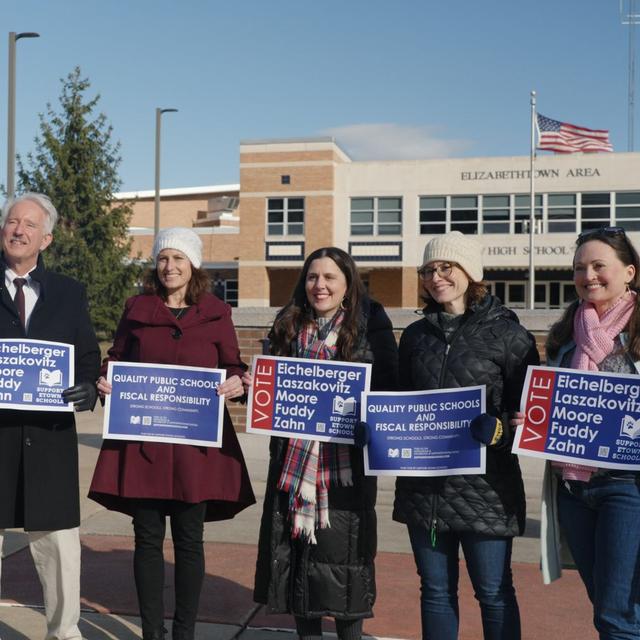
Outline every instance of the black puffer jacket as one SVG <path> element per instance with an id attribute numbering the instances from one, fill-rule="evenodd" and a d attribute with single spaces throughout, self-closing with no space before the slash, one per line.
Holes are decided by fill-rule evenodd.
<path id="1" fill-rule="evenodd" d="M 397 479 L 393 518 L 397 521 L 442 532 L 451 531 L 468 531 L 497 536 L 515 536 L 523 533 L 525 520 L 525 500 L 523 483 L 517 457 L 511 453 L 512 434 L 509 428 L 509 414 L 517 411 L 527 366 L 540 364 L 534 338 L 518 322 L 517 317 L 492 296 L 488 295 L 479 304 L 473 305 L 466 313 L 462 324 L 447 342 L 438 321 L 438 305 L 432 304 L 425 309 L 425 318 L 412 324 L 403 332 L 400 342 L 400 384 L 402 390 L 425 390 L 486 385 L 486 412 L 501 418 L 506 433 L 500 445 L 487 447 L 486 474 L 436 477 L 401 477 Z"/>
<path id="2" fill-rule="evenodd" d="M 289 613 L 300 617 L 315 618 L 323 616 L 351 619 L 370 617 L 376 594 L 374 568 L 377 543 L 375 504 L 376 498 L 376 477 L 364 477 L 362 450 L 351 447 L 353 487 L 331 487 L 329 491 L 329 508 L 330 528 L 316 530 L 317 546 L 298 540 L 292 540 L 288 512 L 288 494 L 276 488 L 289 440 L 275 436 L 270 442 L 270 460 L 259 539 L 254 596 L 255 601 L 265 604 L 267 613 Z M 397 389 L 398 352 L 390 321 L 382 306 L 374 302 L 365 302 L 360 339 L 353 361 L 372 362 L 372 389 L 391 390 Z"/>

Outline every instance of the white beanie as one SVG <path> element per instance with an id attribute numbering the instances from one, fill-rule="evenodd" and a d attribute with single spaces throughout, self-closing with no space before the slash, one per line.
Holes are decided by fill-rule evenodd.
<path id="1" fill-rule="evenodd" d="M 191 229 L 184 227 L 174 227 L 161 230 L 155 239 L 152 252 L 154 261 L 157 261 L 158 254 L 164 249 L 173 249 L 178 250 L 185 254 L 189 259 L 194 268 L 200 268 L 202 261 L 202 243 L 200 237 Z"/>
<path id="2" fill-rule="evenodd" d="M 466 273 L 473 282 L 480 282 L 483 277 L 482 246 L 471 236 L 465 235 L 458 231 L 453 231 L 437 236 L 428 242 L 424 250 L 423 265 L 435 261 L 456 262 Z"/>

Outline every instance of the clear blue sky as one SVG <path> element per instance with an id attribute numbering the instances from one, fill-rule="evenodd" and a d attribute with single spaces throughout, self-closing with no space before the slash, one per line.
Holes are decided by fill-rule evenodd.
<path id="1" fill-rule="evenodd" d="M 333 135 L 355 159 L 504 155 L 527 155 L 529 148 L 529 91 L 537 90 L 539 113 L 588 127 L 609 129 L 615 150 L 627 151 L 628 28 L 620 23 L 619 0 L 483 0 L 83 0 L 3 0 L 0 10 L 0 158 L 0 184 L 6 177 L 7 32 L 38 31 L 42 38 L 18 41 L 16 150 L 23 155 L 33 149 L 33 139 L 38 130 L 38 114 L 45 111 L 47 102 L 57 105 L 61 79 L 78 64 L 101 98 L 100 105 L 122 146 L 120 172 L 123 190 L 153 189 L 155 107 L 178 107 L 179 113 L 163 117 L 162 187 L 183 187 L 237 182 L 240 140 Z M 636 132 L 640 131 L 640 113 L 636 114 Z"/>

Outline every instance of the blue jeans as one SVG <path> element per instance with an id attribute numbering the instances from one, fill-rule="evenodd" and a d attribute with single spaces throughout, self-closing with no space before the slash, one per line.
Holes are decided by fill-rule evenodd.
<path id="1" fill-rule="evenodd" d="M 609 477 L 597 477 L 588 482 L 559 482 L 558 497 L 558 508 L 560 524 L 594 609 L 594 624 L 601 640 L 640 640 L 639 577 L 640 573 L 640 492 L 634 477 L 616 479 Z"/>
<path id="2" fill-rule="evenodd" d="M 512 538 L 486 536 L 471 532 L 439 533 L 433 548 L 426 528 L 409 526 L 409 535 L 421 583 L 422 640 L 454 640 L 458 637 L 459 617 L 458 594 L 459 564 L 459 547 L 462 546 L 468 572 L 480 607 L 485 640 L 520 640 L 520 616 L 512 580 L 511 565 Z"/>

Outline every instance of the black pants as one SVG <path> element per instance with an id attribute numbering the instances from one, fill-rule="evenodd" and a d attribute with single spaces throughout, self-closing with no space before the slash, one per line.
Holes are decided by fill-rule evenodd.
<path id="1" fill-rule="evenodd" d="M 134 572 L 143 632 L 148 634 L 162 630 L 164 617 L 163 597 L 164 583 L 164 568 L 163 545 L 166 528 L 166 515 L 170 517 L 175 557 L 175 610 L 173 628 L 173 637 L 188 640 L 193 637 L 204 573 L 203 526 L 207 503 L 191 504 L 179 501 L 165 500 L 141 499 L 136 501 L 133 523 L 135 535 Z"/>
<path id="2" fill-rule="evenodd" d="M 322 638 L 321 618 L 315 618 L 307 619 L 295 616 L 296 630 L 301 640 L 314 640 Z M 335 618 L 337 637 L 341 640 L 360 640 L 362 632 L 363 623 L 363 619 L 349 620 L 343 620 Z"/>

